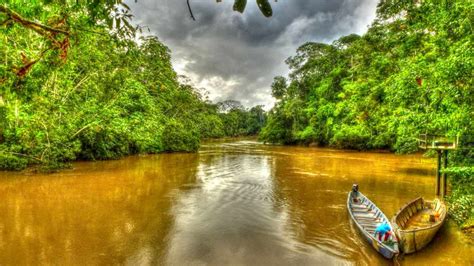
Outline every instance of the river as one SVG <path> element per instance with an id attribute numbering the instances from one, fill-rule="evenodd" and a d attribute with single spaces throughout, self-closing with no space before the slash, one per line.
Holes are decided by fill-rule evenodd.
<path id="1" fill-rule="evenodd" d="M 295 265 L 384 264 L 390 263 L 373 250 L 357 233 L 348 216 L 346 208 L 346 196 L 353 183 L 358 183 L 361 190 L 390 217 L 406 202 L 418 196 L 434 197 L 435 179 L 435 160 L 416 155 L 395 155 L 390 153 L 345 151 L 322 148 L 276 146 L 264 145 L 252 140 L 218 140 L 204 143 L 198 153 L 182 153 L 134 156 L 115 161 L 79 162 L 73 164 L 73 168 L 50 174 L 0 172 L 0 265 L 48 264 L 61 265 L 107 265 L 114 264 L 137 265 Z M 429 246 L 416 254 L 403 256 L 401 265 L 474 265 L 474 249 L 450 221 L 441 230 Z"/>

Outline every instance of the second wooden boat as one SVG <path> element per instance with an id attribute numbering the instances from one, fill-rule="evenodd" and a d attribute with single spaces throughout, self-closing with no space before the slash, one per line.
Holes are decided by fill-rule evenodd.
<path id="1" fill-rule="evenodd" d="M 403 206 L 392 219 L 393 228 L 398 237 L 402 251 L 407 254 L 416 252 L 426 246 L 433 238 L 444 222 L 446 218 L 447 209 L 444 203 L 438 199 L 431 201 L 426 201 L 420 197 Z"/>
<path id="2" fill-rule="evenodd" d="M 399 253 L 398 243 L 395 235 L 392 230 L 392 227 L 388 219 L 379 208 L 364 195 L 358 191 L 358 186 L 354 184 L 353 189 L 349 194 L 347 201 L 347 207 L 351 218 L 365 239 L 381 254 L 386 258 L 391 259 Z M 387 224 L 390 233 L 385 236 L 378 236 L 375 229 L 382 224 Z"/>

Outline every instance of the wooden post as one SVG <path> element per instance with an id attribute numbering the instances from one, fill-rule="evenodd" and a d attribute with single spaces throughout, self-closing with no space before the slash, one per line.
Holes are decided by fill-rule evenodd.
<path id="1" fill-rule="evenodd" d="M 441 164 L 442 156 L 442 152 L 441 150 L 437 150 L 438 159 L 437 160 L 437 166 L 436 183 L 436 196 L 439 196 L 440 194 L 440 189 L 441 173 L 441 169 L 442 165 Z"/>
<path id="2" fill-rule="evenodd" d="M 445 197 L 447 193 L 447 175 L 444 171 L 443 176 L 443 197 Z M 446 170 L 448 166 L 448 150 L 445 150 L 444 153 L 444 165 L 443 169 Z"/>

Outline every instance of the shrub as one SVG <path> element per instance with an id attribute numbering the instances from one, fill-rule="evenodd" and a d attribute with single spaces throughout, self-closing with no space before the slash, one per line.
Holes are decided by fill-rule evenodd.
<path id="1" fill-rule="evenodd" d="M 332 140 L 332 144 L 340 148 L 347 148 L 361 150 L 369 149 L 368 145 L 371 135 L 368 129 L 363 125 L 358 125 L 352 126 L 342 125 L 340 129 L 335 134 Z"/>
<path id="2" fill-rule="evenodd" d="M 23 158 L 10 154 L 4 153 L 0 153 L 0 170 L 21 170 L 27 167 L 28 161 L 27 159 Z"/>
<path id="3" fill-rule="evenodd" d="M 200 137 L 198 131 L 188 129 L 178 122 L 171 120 L 166 126 L 163 132 L 163 145 L 165 151 L 183 151 L 188 152 L 197 151 L 199 147 L 200 143 Z"/>
<path id="4" fill-rule="evenodd" d="M 447 198 L 447 200 L 449 207 L 449 213 L 452 218 L 460 225 L 464 224 L 465 222 L 474 217 L 474 167 L 451 167 L 443 171 L 448 174 L 448 176 L 452 184 L 453 189 L 451 193 Z"/>

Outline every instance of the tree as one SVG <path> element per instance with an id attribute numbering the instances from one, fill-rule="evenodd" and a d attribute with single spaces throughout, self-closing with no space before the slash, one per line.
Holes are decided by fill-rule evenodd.
<path id="1" fill-rule="evenodd" d="M 242 104 L 238 101 L 232 100 L 225 100 L 225 101 L 217 103 L 217 105 L 219 109 L 220 112 L 228 112 L 234 110 L 243 110 L 244 108 Z"/>
<path id="2" fill-rule="evenodd" d="M 7 53 L 6 61 L 12 64 L 6 66 L 7 69 L 12 69 L 15 74 L 21 78 L 25 76 L 38 61 L 45 58 L 49 58 L 49 55 L 57 55 L 61 60 L 65 61 L 68 57 L 68 53 L 71 43 L 77 42 L 78 32 L 85 30 L 89 26 L 93 25 L 107 28 L 112 31 L 118 36 L 122 38 L 134 36 L 136 30 L 141 29 L 138 27 L 133 27 L 130 23 L 131 18 L 130 9 L 126 4 L 119 0 L 102 2 L 98 1 L 55 1 L 42 4 L 36 2 L 30 3 L 21 1 L 17 2 L 13 2 L 9 5 L 4 4 L 0 5 L 0 25 L 7 28 L 7 31 L 15 27 L 21 27 L 36 33 L 40 38 L 36 39 L 36 46 L 30 51 L 18 54 L 12 53 Z M 31 17 L 40 18 L 41 10 L 47 7 L 53 10 L 49 16 L 42 17 L 42 21 L 37 21 L 25 17 L 21 13 L 27 14 Z M 14 42 L 15 35 L 6 35 L 6 42 Z M 0 83 L 6 81 L 7 77 L 4 74 L 0 79 Z"/>
<path id="3" fill-rule="evenodd" d="M 286 93 L 287 87 L 287 83 L 286 78 L 285 78 L 281 76 L 276 76 L 278 77 L 275 77 L 273 82 L 271 86 L 272 90 L 272 96 L 280 101 L 282 98 Z"/>
<path id="4" fill-rule="evenodd" d="M 272 87 L 272 94 L 279 101 L 271 113 L 263 132 L 274 142 L 314 142 L 341 147 L 362 149 L 389 148 L 399 152 L 409 152 L 417 149 L 416 138 L 419 133 L 433 133 L 453 136 L 472 133 L 473 93 L 468 89 L 472 84 L 472 55 L 467 48 L 472 41 L 472 28 L 466 18 L 474 4 L 460 1 L 436 5 L 421 1 L 386 1 L 379 3 L 377 18 L 366 34 L 359 36 L 354 34 L 342 37 L 331 44 L 307 42 L 298 48 L 295 55 L 285 60 L 291 70 L 287 86 L 281 77 L 276 77 Z M 271 134 L 274 129 L 279 134 Z"/>
<path id="5" fill-rule="evenodd" d="M 154 36 L 142 37 L 138 43 L 119 32 L 125 22 L 109 13 L 122 5 L 118 0 L 112 5 L 100 5 L 98 1 L 84 3 L 73 1 L 58 1 L 34 2 L 23 3 L 19 2 L 6 6 L 0 14 L 0 21 L 7 21 L 2 27 L 0 58 L 7 60 L 0 67 L 0 170 L 7 169 L 19 170 L 29 165 L 37 165 L 46 170 L 52 170 L 66 166 L 70 161 L 78 159 L 97 160 L 116 158 L 130 154 L 170 151 L 196 151 L 201 138 L 225 136 L 224 120 L 235 129 L 227 134 L 244 135 L 248 132 L 246 125 L 248 114 L 240 103 L 229 101 L 226 105 L 232 113 L 227 117 L 218 112 L 218 106 L 205 101 L 199 91 L 189 84 L 181 83 L 171 64 L 170 50 Z M 63 43 L 70 39 L 67 47 L 56 47 L 56 43 Z M 111 27 L 105 23 L 112 16 L 113 22 Z M 14 67 L 24 70 L 21 74 L 13 71 Z M 35 63 L 27 64 L 32 58 Z"/>

